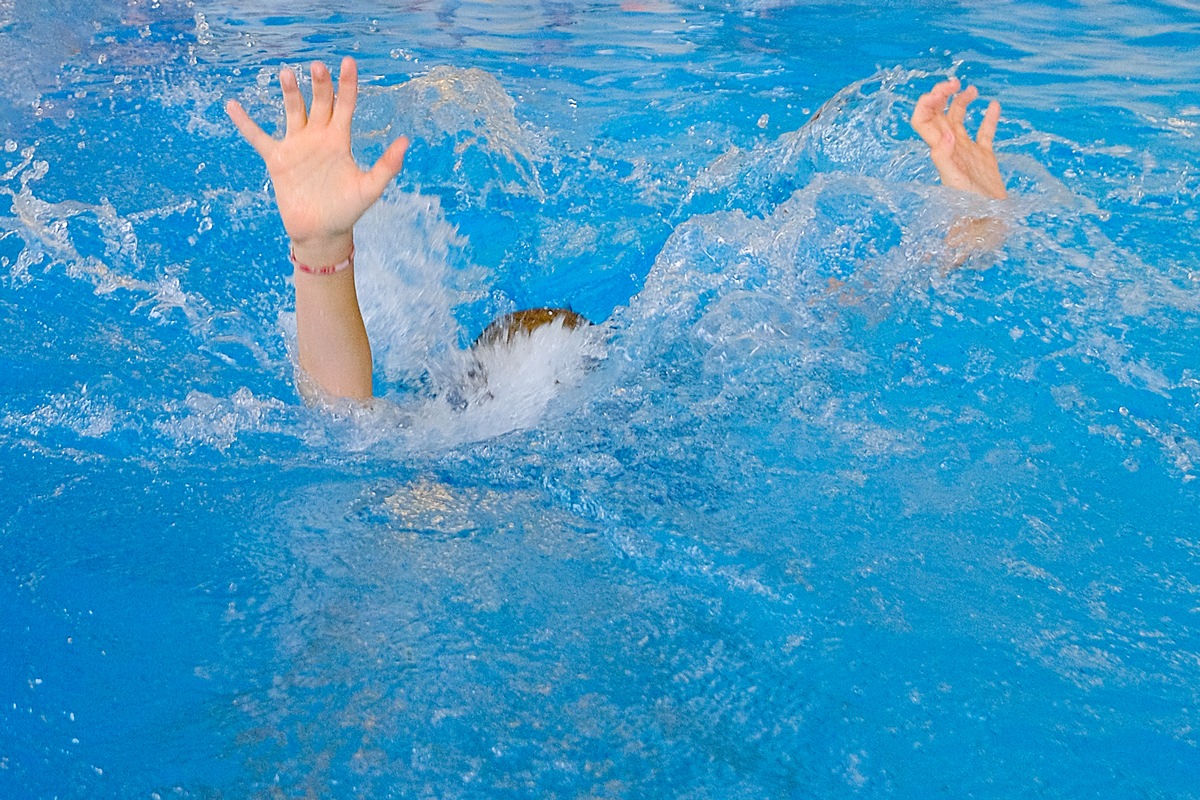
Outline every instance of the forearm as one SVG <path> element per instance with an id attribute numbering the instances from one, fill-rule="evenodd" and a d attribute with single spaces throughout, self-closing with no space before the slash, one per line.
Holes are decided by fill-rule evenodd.
<path id="1" fill-rule="evenodd" d="M 369 399 L 372 395 L 372 361 L 370 347 L 357 299 L 353 265 L 346 269 L 330 274 L 310 274 L 297 269 L 294 276 L 299 359 L 301 367 L 330 395 L 354 399 Z M 297 263 L 315 266 L 325 266 L 343 262 L 350 254 L 354 243 L 350 235 L 333 239 L 295 244 L 294 255 Z"/>
<path id="2" fill-rule="evenodd" d="M 1003 246 L 1008 234 L 1008 227 L 1004 219 L 993 217 L 964 217 L 959 219 L 952 225 L 945 238 L 946 252 L 946 259 L 943 269 L 947 271 L 956 269 L 979 257 L 984 257 L 989 254 L 996 255 Z M 985 261 L 980 264 L 980 268 L 986 268 L 992 264 Z"/>

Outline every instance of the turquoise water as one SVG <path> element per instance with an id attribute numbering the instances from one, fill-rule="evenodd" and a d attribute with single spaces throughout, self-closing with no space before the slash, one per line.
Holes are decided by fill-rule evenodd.
<path id="1" fill-rule="evenodd" d="M 0 4 L 0 550 L 0 797 L 667 797 L 1200 797 L 1200 525 L 1197 514 L 1200 409 L 1197 196 L 1200 191 L 1200 7 L 1186 2 L 993 3 L 437 4 L 338 12 L 310 3 L 133 2 L 100 10 L 65 0 L 37 5 Z M 404 175 L 359 231 L 361 293 L 385 403 L 372 413 L 307 409 L 294 389 L 287 251 L 260 162 L 222 116 L 231 96 L 269 125 L 281 117 L 274 81 L 281 65 L 355 54 L 364 77 L 355 144 L 366 162 L 401 132 L 415 139 Z M 1005 104 L 997 148 L 1014 199 L 999 209 L 943 191 L 906 121 L 917 95 L 947 73 L 965 78 Z M 461 383 L 465 348 L 495 315 L 523 306 L 568 305 L 604 325 L 586 342 L 560 336 L 556 349 L 585 348 L 593 368 L 553 389 L 539 364 L 509 364 L 493 401 L 456 415 L 444 398 Z M 1006 220 L 1005 245 L 952 271 L 944 237 L 956 218 L 983 209 Z"/>

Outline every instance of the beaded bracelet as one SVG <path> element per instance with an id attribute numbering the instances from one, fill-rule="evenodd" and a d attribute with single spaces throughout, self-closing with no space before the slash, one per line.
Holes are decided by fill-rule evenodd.
<path id="1" fill-rule="evenodd" d="M 353 265 L 353 261 L 355 253 L 355 247 L 352 245 L 351 251 L 345 260 L 332 266 L 320 267 L 313 267 L 298 261 L 295 256 L 294 248 L 290 249 L 289 254 L 289 259 L 294 268 L 299 271 L 309 274 L 318 275 L 327 275 L 336 273 L 349 268 Z"/>

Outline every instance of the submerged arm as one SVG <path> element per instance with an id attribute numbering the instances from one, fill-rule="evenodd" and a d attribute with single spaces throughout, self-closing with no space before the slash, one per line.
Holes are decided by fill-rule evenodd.
<path id="1" fill-rule="evenodd" d="M 263 158 L 271 178 L 283 224 L 291 240 L 295 274 L 297 331 L 300 366 L 330 395 L 364 400 L 372 395 L 372 364 L 370 347 L 357 300 L 353 270 L 353 226 L 401 170 L 408 141 L 402 137 L 394 141 L 369 171 L 360 170 L 351 153 L 351 124 L 357 97 L 357 66 L 352 58 L 343 59 L 337 97 L 328 67 L 316 61 L 311 68 L 313 98 L 307 110 L 294 73 L 285 68 L 280 75 L 286 119 L 286 134 L 281 141 L 266 134 L 236 101 L 229 101 L 225 109 L 241 134 Z"/>

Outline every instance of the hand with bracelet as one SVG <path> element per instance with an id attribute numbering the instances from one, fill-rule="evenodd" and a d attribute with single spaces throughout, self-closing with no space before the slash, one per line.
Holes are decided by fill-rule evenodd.
<path id="1" fill-rule="evenodd" d="M 372 396 L 372 356 L 356 295 L 353 272 L 353 227 L 401 170 L 408 141 L 402 137 L 393 142 L 368 172 L 359 168 L 351 153 L 351 125 L 357 97 L 357 65 L 349 56 L 342 61 L 337 96 L 329 69 L 318 61 L 311 65 L 312 103 L 307 111 L 295 74 L 288 68 L 280 73 L 286 119 L 286 133 L 281 141 L 265 133 L 236 101 L 228 101 L 225 109 L 241 134 L 262 157 L 270 175 L 283 224 L 291 240 L 295 277 L 297 330 L 300 366 L 330 395 L 364 400 Z"/>

